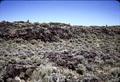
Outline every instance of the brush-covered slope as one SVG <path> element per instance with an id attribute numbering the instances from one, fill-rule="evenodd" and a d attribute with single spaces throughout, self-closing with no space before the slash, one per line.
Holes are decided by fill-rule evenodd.
<path id="1" fill-rule="evenodd" d="M 8 22 L 2 21 L 4 22 L 0 22 L 0 82 L 120 82 L 120 26 L 88 26 L 90 27 L 82 26 L 73 26 L 68 24 L 60 23 L 33 23 L 20 21 L 18 22 Z"/>

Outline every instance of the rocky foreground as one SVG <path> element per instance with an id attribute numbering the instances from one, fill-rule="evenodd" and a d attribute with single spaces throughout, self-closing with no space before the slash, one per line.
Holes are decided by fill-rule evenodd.
<path id="1" fill-rule="evenodd" d="M 15 22 L 8 22 L 2 21 L 4 22 L 0 22 L 0 82 L 120 82 L 120 26 L 91 26 L 87 27 L 83 26 L 73 26 L 68 24 L 60 23 L 30 23 L 29 21 L 25 22 L 21 21 Z"/>

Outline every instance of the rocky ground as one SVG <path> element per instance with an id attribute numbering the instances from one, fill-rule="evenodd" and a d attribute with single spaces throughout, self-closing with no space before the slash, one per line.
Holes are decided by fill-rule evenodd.
<path id="1" fill-rule="evenodd" d="M 0 82 L 120 82 L 120 26 L 88 26 L 90 27 L 82 26 L 73 26 L 68 24 L 60 23 L 30 23 L 29 21 L 25 22 L 21 21 L 15 22 L 8 22 L 2 21 L 4 22 L 0 22 Z"/>

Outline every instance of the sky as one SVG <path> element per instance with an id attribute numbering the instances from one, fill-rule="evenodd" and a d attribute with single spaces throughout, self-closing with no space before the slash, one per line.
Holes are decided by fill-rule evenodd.
<path id="1" fill-rule="evenodd" d="M 120 4 L 118 1 L 110 0 L 100 1 L 94 0 L 88 1 L 90 0 L 80 0 L 82 1 L 76 0 L 75 1 L 69 0 L 58 0 L 60 1 L 54 0 L 41 0 L 43 1 L 36 0 L 32 1 L 34 0 L 29 1 L 27 0 L 19 0 L 21 1 L 15 0 L 2 0 L 4 1 L 0 2 L 0 21 L 4 21 L 2 20 L 9 21 L 25 21 L 29 20 L 31 22 L 41 22 L 39 23 L 46 22 L 55 22 L 68 23 L 74 25 L 87 25 L 85 26 L 94 25 L 120 25 Z"/>

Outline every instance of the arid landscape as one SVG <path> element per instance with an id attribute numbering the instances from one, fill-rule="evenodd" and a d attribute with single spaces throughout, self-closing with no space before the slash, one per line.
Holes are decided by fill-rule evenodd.
<path id="1" fill-rule="evenodd" d="M 119 25 L 113 26 L 81 26 L 73 25 L 62 23 L 56 23 L 52 22 L 48 23 L 39 23 L 37 22 L 33 23 L 21 21 L 17 21 L 13 22 L 2 21 L 1 23 L 0 21 L 0 82 L 120 82 L 120 27 Z"/>

